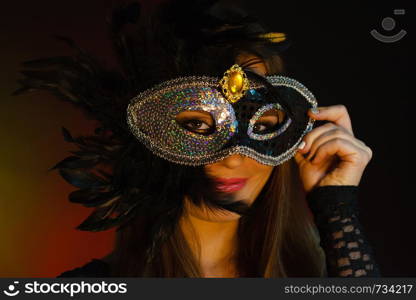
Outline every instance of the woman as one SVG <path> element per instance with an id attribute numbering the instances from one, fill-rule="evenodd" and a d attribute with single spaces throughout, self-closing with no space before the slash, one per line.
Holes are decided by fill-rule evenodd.
<path id="1" fill-rule="evenodd" d="M 217 1 L 170 1 L 160 5 L 148 19 L 137 2 L 115 10 L 111 24 L 111 33 L 124 73 L 106 69 L 80 49 L 77 56 L 69 58 L 60 57 L 28 62 L 25 67 L 37 70 L 25 73 L 20 92 L 36 89 L 46 89 L 82 108 L 101 124 L 93 136 L 74 138 L 64 129 L 64 139 L 77 145 L 80 150 L 55 166 L 66 180 L 80 189 L 70 194 L 70 200 L 97 209 L 78 228 L 82 230 L 98 231 L 118 226 L 115 250 L 103 259 L 95 259 L 81 267 L 62 273 L 59 277 L 95 277 L 118 276 L 161 277 L 279 277 L 338 276 L 342 277 L 379 276 L 379 271 L 357 218 L 357 187 L 372 153 L 364 143 L 354 137 L 347 110 L 341 105 L 318 108 L 312 93 L 296 80 L 281 75 L 284 71 L 279 54 L 286 46 L 285 35 L 269 33 L 257 19 L 234 8 L 218 5 Z M 312 129 L 314 120 L 328 121 L 325 125 Z"/>

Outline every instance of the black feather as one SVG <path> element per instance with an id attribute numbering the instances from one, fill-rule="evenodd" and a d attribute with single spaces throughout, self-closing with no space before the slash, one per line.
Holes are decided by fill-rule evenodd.
<path id="1" fill-rule="evenodd" d="M 61 161 L 51 168 L 48 170 L 61 169 L 75 169 L 90 168 L 94 166 L 98 163 L 98 160 L 99 156 L 97 155 L 92 159 L 80 159 L 79 157 L 73 156 L 68 157 Z"/>
<path id="2" fill-rule="evenodd" d="M 83 205 L 87 207 L 94 207 L 106 204 L 110 204 L 115 201 L 119 200 L 120 195 L 114 192 L 97 192 L 97 190 L 88 188 L 89 189 L 81 189 L 70 193 L 69 197 L 69 201 L 74 203 L 78 203 Z"/>
<path id="3" fill-rule="evenodd" d="M 60 174 L 66 181 L 72 185 L 81 189 L 92 188 L 102 188 L 109 184 L 108 182 L 94 174 L 85 172 L 84 170 L 74 169 L 59 169 Z"/>
<path id="4" fill-rule="evenodd" d="M 64 139 L 66 142 L 70 142 L 70 143 L 74 142 L 74 140 L 72 136 L 69 131 L 70 130 L 68 130 L 64 127 L 61 128 L 62 132 L 62 136 L 63 134 Z"/>

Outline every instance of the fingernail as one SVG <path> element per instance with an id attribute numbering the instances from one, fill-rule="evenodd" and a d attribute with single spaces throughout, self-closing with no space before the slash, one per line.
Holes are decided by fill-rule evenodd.
<path id="1" fill-rule="evenodd" d="M 311 108 L 311 112 L 314 114 L 319 114 L 319 109 L 315 107 L 313 108 Z"/>
<path id="2" fill-rule="evenodd" d="M 299 144 L 298 149 L 301 150 L 305 147 L 306 144 L 305 141 L 303 141 Z"/>

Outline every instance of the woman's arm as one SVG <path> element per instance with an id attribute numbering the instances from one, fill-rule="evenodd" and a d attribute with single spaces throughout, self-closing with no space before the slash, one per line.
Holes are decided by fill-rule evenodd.
<path id="1" fill-rule="evenodd" d="M 310 208 L 315 217 L 315 221 L 320 235 L 320 244 L 324 251 L 326 256 L 326 260 L 328 277 L 381 277 L 379 268 L 375 261 L 372 249 L 363 232 L 363 229 L 358 219 L 359 212 L 358 207 L 358 186 L 323 186 L 313 189 L 307 196 L 307 200 Z"/>
<path id="2" fill-rule="evenodd" d="M 326 254 L 327 272 L 328 277 L 358 277 L 362 276 L 379 277 L 380 273 L 372 254 L 371 248 L 363 233 L 362 228 L 358 220 L 357 196 L 359 183 L 365 168 L 372 157 L 372 150 L 363 142 L 354 136 L 348 111 L 344 105 L 325 106 L 314 112 L 310 110 L 308 114 L 314 119 L 328 122 L 312 130 L 306 134 L 295 158 L 299 168 L 299 174 L 308 198 L 309 205 L 315 217 L 315 221 L 321 238 L 320 244 Z"/>

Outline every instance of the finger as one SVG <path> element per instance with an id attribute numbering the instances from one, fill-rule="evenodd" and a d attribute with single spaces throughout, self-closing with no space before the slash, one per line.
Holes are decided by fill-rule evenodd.
<path id="1" fill-rule="evenodd" d="M 315 128 L 309 132 L 303 137 L 303 142 L 304 140 L 305 144 L 304 148 L 298 151 L 304 154 L 309 152 L 314 140 L 319 136 L 328 131 L 332 130 L 336 128 L 336 125 L 332 123 L 327 123 L 323 125 Z"/>
<path id="2" fill-rule="evenodd" d="M 335 130 L 336 137 L 342 137 L 342 130 L 349 135 L 353 139 L 356 144 L 362 148 L 369 154 L 370 158 L 372 157 L 372 150 L 362 141 L 358 139 L 351 135 L 347 130 L 342 127 L 338 126 L 330 122 L 325 124 L 314 129 L 306 134 L 303 138 L 305 144 L 303 148 L 298 150 L 299 153 L 305 154 L 311 151 L 312 146 L 315 140 L 320 136 L 328 134 Z M 311 155 L 309 158 L 313 156 Z"/>
<path id="3" fill-rule="evenodd" d="M 350 140 L 346 140 L 341 138 L 337 138 L 329 141 L 323 144 L 317 149 L 316 154 L 314 158 L 311 162 L 313 164 L 319 164 L 329 156 L 337 155 L 344 161 L 352 162 L 355 163 L 359 163 L 365 165 L 367 164 L 369 160 L 365 152 L 361 149 L 357 147 Z"/>
<path id="4" fill-rule="evenodd" d="M 363 151 L 367 151 L 367 146 L 365 146 L 362 142 L 357 139 L 344 129 L 338 126 L 334 128 L 323 133 L 312 141 L 312 145 L 310 145 L 310 150 L 306 158 L 306 159 L 310 159 L 311 158 L 315 155 L 317 150 L 319 146 L 325 143 L 330 140 L 339 138 L 344 139 L 349 141 L 353 144 L 358 148 L 359 148 Z"/>
<path id="5" fill-rule="evenodd" d="M 312 118 L 316 120 L 326 120 L 334 123 L 346 129 L 353 135 L 352 124 L 347 109 L 344 105 L 334 105 L 332 106 L 322 107 L 318 107 L 319 113 L 315 114 L 310 110 L 308 111 L 308 115 Z"/>
<path id="6" fill-rule="evenodd" d="M 294 158 L 296 162 L 299 166 L 303 164 L 304 163 L 306 159 L 305 158 L 301 153 L 297 152 L 296 152 L 294 156 Z"/>

